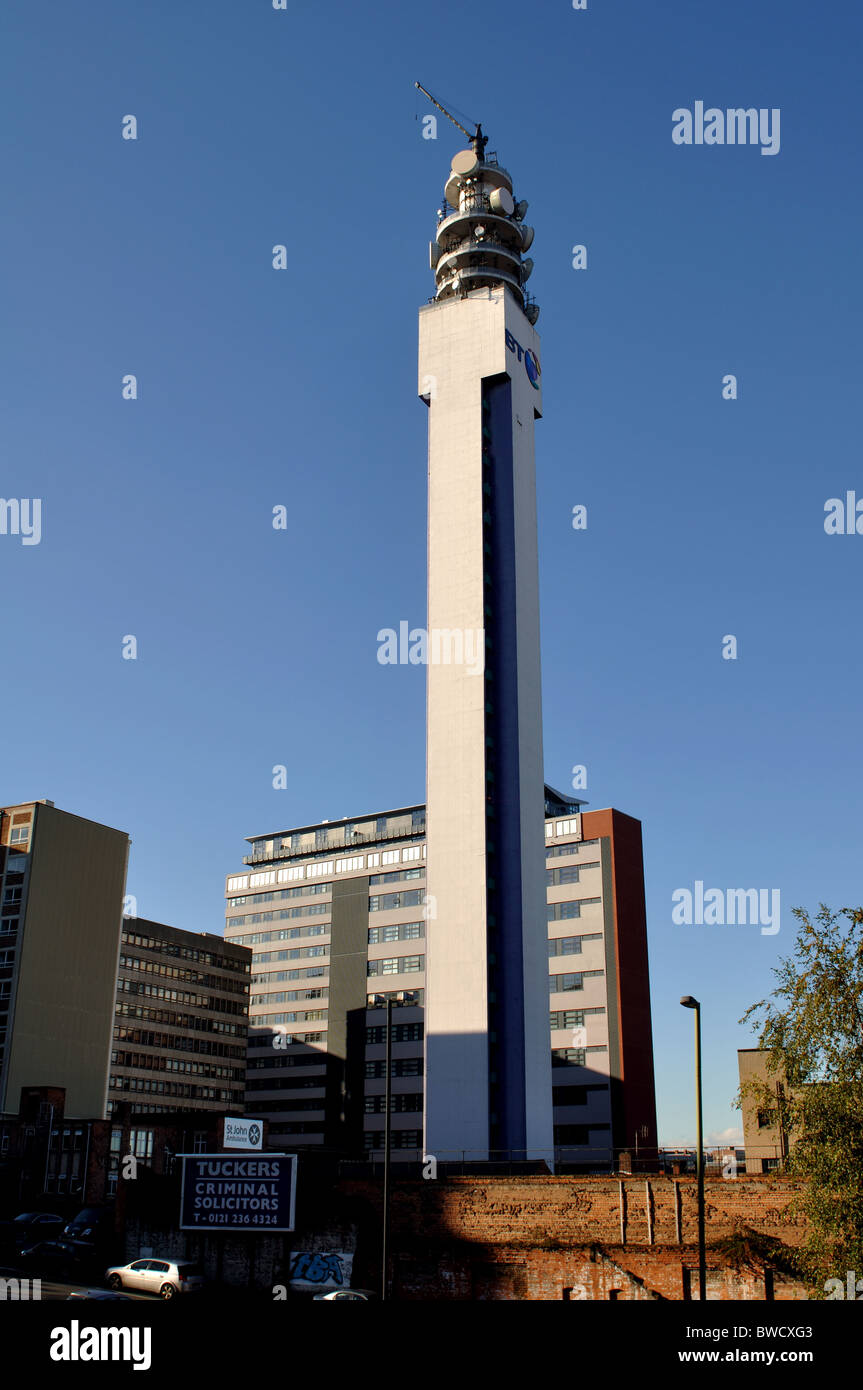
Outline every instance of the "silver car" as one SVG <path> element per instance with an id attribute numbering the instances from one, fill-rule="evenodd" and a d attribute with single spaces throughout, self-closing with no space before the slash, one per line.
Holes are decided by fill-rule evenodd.
<path id="1" fill-rule="evenodd" d="M 123 1288 L 158 1294 L 164 1299 L 169 1299 L 178 1294 L 198 1291 L 203 1288 L 205 1281 L 201 1265 L 183 1261 L 171 1261 L 153 1258 L 134 1260 L 126 1265 L 110 1267 L 106 1272 L 106 1279 L 110 1288 L 116 1290 Z"/>

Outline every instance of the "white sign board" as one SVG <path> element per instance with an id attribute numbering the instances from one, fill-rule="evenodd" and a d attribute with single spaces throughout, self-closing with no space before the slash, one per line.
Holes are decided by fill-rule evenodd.
<path id="1" fill-rule="evenodd" d="M 262 1148 L 263 1126 L 261 1120 L 225 1117 L 223 1125 L 223 1146 L 227 1149 L 259 1150 Z"/>

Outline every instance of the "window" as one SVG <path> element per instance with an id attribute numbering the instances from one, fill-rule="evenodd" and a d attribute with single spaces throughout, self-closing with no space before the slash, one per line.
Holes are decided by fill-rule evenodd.
<path id="1" fill-rule="evenodd" d="M 553 974 L 549 976 L 549 993 L 575 991 L 583 989 L 583 972 L 575 973 L 567 973 Z"/>
<path id="2" fill-rule="evenodd" d="M 411 923 L 394 924 L 384 927 L 373 927 L 369 929 L 368 936 L 369 944 L 378 944 L 402 940 L 420 939 L 424 937 L 424 922 L 413 922 Z"/>
<path id="3" fill-rule="evenodd" d="M 582 951 L 582 937 L 574 937 L 552 939 L 548 943 L 548 953 L 549 957 L 553 957 L 563 955 L 580 954 Z"/>
<path id="4" fill-rule="evenodd" d="M 402 861 L 404 862 L 416 860 L 420 859 L 420 847 L 415 845 L 406 847 L 402 852 Z"/>
<path id="5" fill-rule="evenodd" d="M 392 1028 L 392 1042 L 422 1041 L 423 1037 L 423 1025 L 420 1021 L 416 1023 L 393 1023 Z M 386 1041 L 386 1025 L 374 1025 L 366 1028 L 366 1044 L 379 1044 Z"/>
<path id="6" fill-rule="evenodd" d="M 424 967 L 424 956 L 417 955 L 402 957 L 388 958 L 368 962 L 367 972 L 369 976 L 389 975 L 393 974 L 414 973 L 421 971 Z"/>
<path id="7" fill-rule="evenodd" d="M 153 1130 L 133 1129 L 131 1133 L 131 1152 L 137 1159 L 151 1159 L 153 1152 Z"/>
<path id="8" fill-rule="evenodd" d="M 9 841 L 9 845 L 18 844 L 26 844 L 29 838 L 30 829 L 29 825 L 27 826 L 14 827 L 10 830 Z"/>
<path id="9" fill-rule="evenodd" d="M 585 1049 L 567 1048 L 552 1049 L 552 1067 L 567 1066 L 585 1066 Z"/>
<path id="10" fill-rule="evenodd" d="M 566 1010 L 564 1011 L 552 1011 L 549 1016 L 551 1029 L 584 1027 L 585 1010 Z"/>
<path id="11" fill-rule="evenodd" d="M 355 856 L 350 858 L 336 861 L 335 869 L 337 873 L 351 872 L 363 868 L 363 856 Z"/>
<path id="12" fill-rule="evenodd" d="M 382 853 L 381 859 L 383 864 L 399 862 L 399 854 L 398 850 L 390 850 Z"/>

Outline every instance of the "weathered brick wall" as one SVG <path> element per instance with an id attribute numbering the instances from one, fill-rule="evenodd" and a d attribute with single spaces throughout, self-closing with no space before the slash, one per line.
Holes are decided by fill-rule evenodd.
<path id="1" fill-rule="evenodd" d="M 657 1245 L 694 1244 L 697 1240 L 697 1191 L 695 1178 L 610 1179 L 603 1177 L 562 1177 L 484 1178 L 473 1177 L 394 1184 L 392 1218 L 394 1234 L 428 1240 L 452 1238 L 489 1245 L 546 1246 L 549 1242 Z M 768 1177 L 705 1182 L 706 1223 L 710 1241 L 745 1227 L 795 1246 L 802 1242 L 801 1222 L 790 1214 L 789 1205 L 796 1189 L 792 1181 Z M 380 1183 L 348 1181 L 339 1184 L 342 1193 L 361 1196 L 373 1206 L 380 1206 Z"/>

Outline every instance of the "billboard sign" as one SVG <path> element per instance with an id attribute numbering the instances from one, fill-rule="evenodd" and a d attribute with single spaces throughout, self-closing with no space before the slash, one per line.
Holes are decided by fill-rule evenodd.
<path id="1" fill-rule="evenodd" d="M 260 1231 L 265 1232 L 293 1231 L 295 1218 L 296 1178 L 297 1156 L 284 1154 L 246 1155 L 216 1154 L 181 1155 L 183 1167 L 182 1174 L 180 1230 Z"/>

